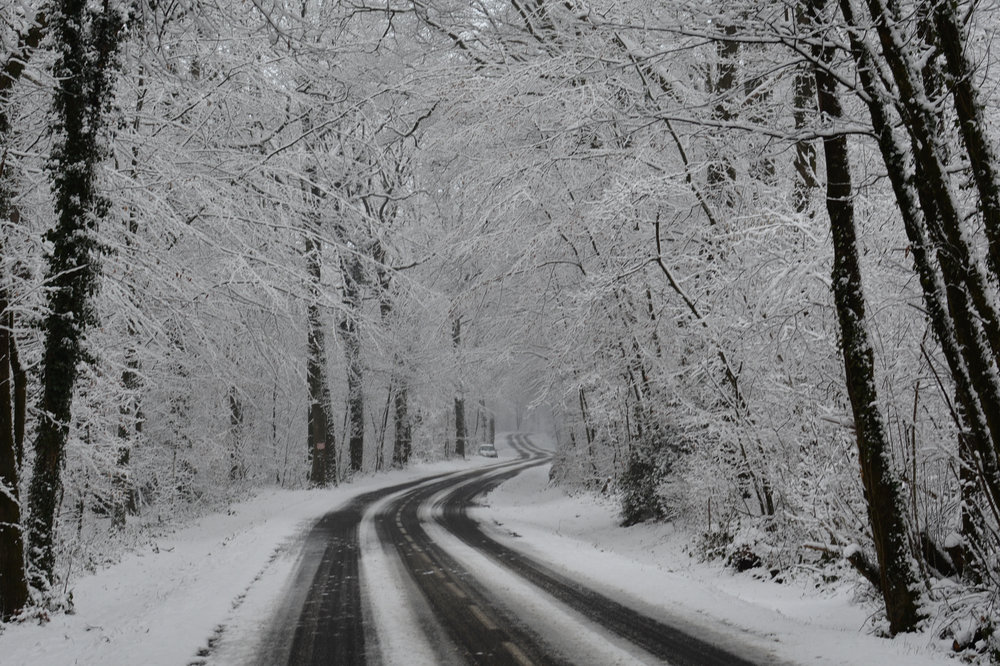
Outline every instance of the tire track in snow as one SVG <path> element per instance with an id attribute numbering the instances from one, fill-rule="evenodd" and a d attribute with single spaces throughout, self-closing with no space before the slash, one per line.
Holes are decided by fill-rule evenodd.
<path id="1" fill-rule="evenodd" d="M 479 664 L 555 665 L 568 664 L 540 635 L 520 621 L 514 612 L 496 605 L 463 567 L 435 543 L 425 532 L 418 514 L 421 506 L 432 497 L 456 484 L 475 482 L 482 478 L 497 475 L 508 478 L 529 467 L 540 465 L 548 461 L 548 453 L 518 445 L 515 450 L 528 459 L 487 467 L 462 476 L 423 486 L 394 499 L 374 516 L 376 533 L 382 542 L 394 544 L 401 561 L 460 654 L 468 663 Z"/>
<path id="2" fill-rule="evenodd" d="M 382 630 L 399 630 L 390 620 L 404 618 L 430 647 L 405 656 L 430 663 L 435 654 L 452 656 L 457 660 L 477 664 L 553 665 L 572 663 L 557 647 L 560 639 L 565 647 L 567 636 L 548 638 L 541 633 L 551 622 L 528 626 L 514 602 L 508 607 L 496 601 L 490 589 L 430 536 L 424 526 L 444 537 L 478 551 L 463 557 L 489 558 L 504 568 L 504 575 L 523 578 L 523 587 L 540 589 L 548 607 L 564 618 L 561 625 L 573 633 L 584 627 L 584 635 L 567 637 L 579 641 L 575 654 L 599 642 L 610 645 L 611 638 L 643 649 L 651 658 L 677 664 L 730 664 L 737 666 L 753 663 L 671 626 L 645 616 L 488 537 L 465 512 L 474 498 L 530 467 L 547 463 L 550 455 L 521 435 L 509 436 L 510 445 L 522 458 L 469 471 L 441 474 L 359 495 L 346 505 L 320 519 L 308 533 L 290 591 L 276 623 L 263 642 L 257 664 L 306 666 L 314 664 L 377 664 L 383 657 L 367 603 L 370 593 L 362 593 L 359 532 L 363 520 L 371 520 L 374 536 L 366 532 L 366 549 L 376 548 L 390 557 L 376 557 L 379 573 L 391 570 L 388 560 L 405 570 L 421 598 L 407 600 L 406 590 L 389 590 L 388 600 L 398 606 L 395 615 L 383 613 Z M 433 622 L 414 620 L 413 607 L 421 605 L 437 619 Z M 397 649 L 389 658 L 403 658 Z"/>
<path id="3" fill-rule="evenodd" d="M 284 664 L 291 666 L 307 666 L 323 664 L 363 664 L 377 660 L 376 642 L 366 635 L 359 571 L 359 527 L 362 516 L 370 505 L 390 495 L 456 474 L 451 472 L 436 475 L 358 495 L 345 505 L 321 517 L 307 533 L 287 597 L 275 616 L 274 625 L 260 643 L 257 663 L 261 666 Z"/>
<path id="4" fill-rule="evenodd" d="M 472 481 L 459 486 L 440 500 L 440 516 L 436 519 L 446 530 L 470 547 L 484 554 L 595 623 L 670 664 L 706 666 L 748 666 L 754 662 L 707 642 L 684 631 L 644 615 L 489 537 L 466 512 L 476 497 L 485 494 L 514 474 L 505 474 Z M 528 441 L 520 441 L 520 448 L 515 445 L 515 437 L 527 438 L 523 436 L 510 436 L 512 445 L 523 450 L 539 450 Z"/>

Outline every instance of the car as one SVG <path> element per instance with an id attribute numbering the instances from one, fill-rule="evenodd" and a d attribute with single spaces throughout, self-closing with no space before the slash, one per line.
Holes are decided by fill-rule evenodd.
<path id="1" fill-rule="evenodd" d="M 494 445 L 485 443 L 479 446 L 478 451 L 478 455 L 491 458 L 497 458 L 498 454 L 496 449 Z"/>

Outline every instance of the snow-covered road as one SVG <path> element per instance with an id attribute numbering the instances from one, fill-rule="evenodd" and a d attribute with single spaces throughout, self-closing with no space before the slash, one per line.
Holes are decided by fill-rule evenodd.
<path id="1" fill-rule="evenodd" d="M 498 437 L 501 460 L 454 461 L 391 474 L 330 491 L 272 492 L 180 531 L 151 551 L 126 556 L 120 563 L 76 582 L 77 614 L 55 617 L 48 626 L 9 625 L 0 636 L 0 664 L 250 664 L 307 663 L 316 645 L 334 663 L 362 662 L 412 665 L 454 663 L 559 663 L 592 664 L 661 663 L 670 655 L 657 645 L 676 642 L 663 627 L 684 632 L 683 642 L 703 640 L 757 663 L 896 664 L 948 664 L 921 636 L 887 641 L 862 634 L 866 610 L 851 601 L 848 593 L 820 596 L 807 589 L 755 580 L 698 563 L 681 550 L 668 525 L 617 528 L 614 507 L 596 498 L 569 495 L 548 485 L 548 467 L 541 458 L 518 463 L 520 453 L 531 454 L 531 441 Z M 615 627 L 614 614 L 635 613 L 624 625 L 651 622 L 646 638 Z M 727 663 L 725 653 L 717 653 L 714 662 L 681 652 L 669 658 L 676 663 Z M 473 509 L 471 521 L 461 507 L 494 485 L 484 504 Z M 566 588 L 596 600 L 580 606 Z M 332 534 L 348 535 L 344 542 L 322 543 Z M 340 628 L 327 634 L 317 628 L 332 623 Z M 340 566 L 355 557 L 356 569 Z"/>

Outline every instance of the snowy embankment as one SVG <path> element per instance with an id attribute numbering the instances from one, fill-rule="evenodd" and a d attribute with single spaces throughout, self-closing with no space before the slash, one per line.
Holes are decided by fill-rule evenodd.
<path id="1" fill-rule="evenodd" d="M 700 562 L 685 551 L 691 537 L 666 524 L 619 527 L 616 506 L 608 500 L 589 495 L 569 495 L 561 488 L 548 484 L 549 465 L 529 470 L 498 487 L 470 512 L 497 539 L 559 569 L 564 570 L 608 596 L 694 633 L 736 645 L 748 645 L 793 663 L 869 666 L 875 664 L 912 666 L 957 663 L 944 652 L 948 646 L 925 634 L 885 639 L 865 634 L 871 609 L 855 602 L 854 583 L 843 582 L 835 589 L 815 590 L 806 581 L 781 584 L 725 569 L 719 564 Z M 537 443 L 545 445 L 544 438 L 532 436 Z"/>
<path id="2" fill-rule="evenodd" d="M 226 512 L 208 515 L 158 541 L 156 545 L 123 556 L 120 562 L 94 574 L 83 576 L 70 584 L 76 606 L 74 615 L 56 615 L 46 624 L 29 623 L 4 625 L 0 634 L 0 663 L 4 666 L 64 666 L 73 665 L 131 666 L 137 664 L 182 666 L 201 662 L 200 654 L 210 657 L 219 641 L 228 645 L 227 651 L 253 650 L 256 630 L 266 624 L 292 572 L 302 537 L 316 519 L 362 493 L 433 474 L 464 469 L 488 463 L 484 458 L 419 465 L 407 470 L 390 472 L 326 490 L 274 490 L 262 492 L 252 500 L 235 504 Z M 233 650 L 232 642 L 248 643 Z"/>

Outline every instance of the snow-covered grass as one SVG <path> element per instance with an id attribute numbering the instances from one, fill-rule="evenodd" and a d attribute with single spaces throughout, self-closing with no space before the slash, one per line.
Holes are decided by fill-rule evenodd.
<path id="1" fill-rule="evenodd" d="M 268 620 L 293 569 L 302 536 L 318 517 L 350 500 L 354 495 L 437 473 L 461 470 L 493 461 L 475 458 L 467 462 L 455 461 L 417 465 L 407 471 L 395 471 L 325 490 L 268 490 L 247 501 L 233 505 L 229 510 L 205 516 L 148 546 L 123 556 L 117 563 L 96 573 L 82 576 L 70 585 L 75 603 L 74 615 L 55 614 L 48 623 L 5 624 L 0 635 L 0 662 L 3 666 L 136 665 L 183 665 L 199 662 L 199 651 L 210 655 L 219 644 L 226 644 L 232 663 L 242 663 L 236 645 L 249 643 L 249 650 L 260 635 L 253 633 Z"/>
<path id="2" fill-rule="evenodd" d="M 755 646 L 781 659 L 797 663 L 848 665 L 892 664 L 909 665 L 957 663 L 945 654 L 946 644 L 924 634 L 902 636 L 889 640 L 865 633 L 874 607 L 858 602 L 854 583 L 844 581 L 818 590 L 806 577 L 781 584 L 725 569 L 722 564 L 701 562 L 690 554 L 691 535 L 668 524 L 644 524 L 622 529 L 618 524 L 618 507 L 608 499 L 586 494 L 569 495 L 563 488 L 549 484 L 549 465 L 529 470 L 496 488 L 473 513 L 497 539 L 538 559 L 582 577 L 605 594 L 669 622 Z M 534 435 L 533 440 L 545 447 L 546 439 Z"/>

